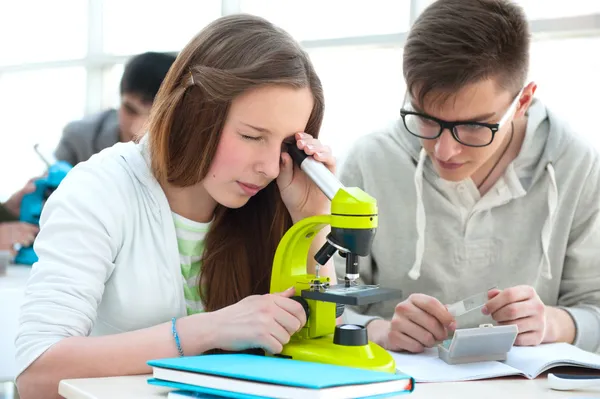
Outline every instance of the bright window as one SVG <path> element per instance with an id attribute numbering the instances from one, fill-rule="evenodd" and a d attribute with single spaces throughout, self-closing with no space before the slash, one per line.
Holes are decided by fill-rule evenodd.
<path id="1" fill-rule="evenodd" d="M 28 179 L 45 171 L 45 166 L 33 150 L 34 144 L 39 143 L 42 150 L 52 153 L 58 142 L 65 124 L 69 121 L 81 118 L 84 114 L 86 87 L 86 72 L 83 67 L 51 69 L 12 73 L 0 75 L 0 107 L 2 114 L 0 121 L 0 169 L 2 173 L 0 188 L 0 199 L 3 200 L 26 183 Z"/>
<path id="2" fill-rule="evenodd" d="M 347 151 L 357 138 L 398 117 L 405 89 L 402 73 L 402 49 L 398 47 L 369 46 L 365 47 L 351 47 L 329 48 L 309 51 L 324 88 L 325 100 L 325 116 L 320 136 L 323 142 L 331 146 L 339 162 L 342 163 Z"/>
<path id="3" fill-rule="evenodd" d="M 104 0 L 104 19 L 103 23 L 104 41 L 104 51 L 111 54 L 126 55 L 140 53 L 146 51 L 179 51 L 206 25 L 213 20 L 221 16 L 221 0 L 173 0 L 161 2 L 152 2 L 145 0 Z"/>
<path id="4" fill-rule="evenodd" d="M 567 1 L 551 0 L 517 0 L 516 2 L 522 6 L 526 13 L 529 19 L 545 19 L 567 17 L 600 13 L 600 1 L 596 0 L 571 0 Z"/>
<path id="5" fill-rule="evenodd" d="M 410 0 L 381 0 L 359 1 L 335 0 L 240 0 L 241 11 L 262 16 L 277 24 L 294 36 L 298 40 L 308 40 L 394 33 L 406 31 L 409 27 L 410 17 Z"/>
<path id="6" fill-rule="evenodd" d="M 85 109 L 94 112 L 119 105 L 119 84 L 123 69 L 123 60 L 144 51 L 179 51 L 205 26 L 226 11 L 237 10 L 263 16 L 285 29 L 301 42 L 343 38 L 342 45 L 317 47 L 315 41 L 307 48 L 324 85 L 326 104 L 325 118 L 321 133 L 322 140 L 331 146 L 341 163 L 356 139 L 399 117 L 399 112 L 405 89 L 402 73 L 402 45 L 359 45 L 360 37 L 401 33 L 409 29 L 410 15 L 430 4 L 433 0 L 374 0 L 368 1 L 320 0 L 174 0 L 167 2 L 136 0 L 15 0 L 0 2 L 0 53 L 0 167 L 4 171 L 0 180 L 0 202 L 32 176 L 42 171 L 44 166 L 32 150 L 33 144 L 39 143 L 50 150 L 54 149 L 66 123 L 83 117 Z M 600 136 L 591 128 L 598 104 L 600 60 L 600 35 L 583 38 L 565 37 L 533 42 L 530 77 L 538 83 L 537 96 L 600 149 Z M 568 1 L 514 0 L 522 5 L 530 19 L 560 18 L 600 13 L 600 0 L 572 0 Z M 91 43 L 101 43 L 101 48 L 88 49 L 88 30 L 95 27 L 102 28 L 92 33 Z M 102 13 L 89 16 L 88 4 L 101 7 Z M 15 65 L 40 62 L 34 69 L 26 65 L 20 71 Z M 56 61 L 69 65 L 59 68 L 43 63 Z M 90 24 L 87 17 L 99 19 Z"/>
<path id="7" fill-rule="evenodd" d="M 120 101 L 120 83 L 124 68 L 124 64 L 118 63 L 106 69 L 103 74 L 103 92 L 102 96 L 104 108 L 118 108 Z"/>
<path id="8" fill-rule="evenodd" d="M 600 86 L 600 53 L 596 49 L 600 48 L 600 37 L 591 37 L 587 38 L 574 38 L 534 42 L 532 46 L 530 78 L 538 84 L 537 96 L 541 99 L 558 115 L 562 116 L 578 133 L 587 137 L 594 145 L 600 149 L 600 139 L 599 130 L 595 128 L 594 118 L 598 113 Z"/>
<path id="9" fill-rule="evenodd" d="M 9 0 L 0 2 L 0 65 L 17 65 L 22 63 L 33 62 L 55 61 L 65 59 L 78 59 L 85 57 L 87 46 L 87 1 L 79 0 L 55 0 L 51 1 L 25 0 L 13 1 Z"/>

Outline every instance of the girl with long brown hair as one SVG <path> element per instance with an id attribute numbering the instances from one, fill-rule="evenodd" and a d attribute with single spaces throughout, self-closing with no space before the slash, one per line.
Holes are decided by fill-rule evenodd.
<path id="1" fill-rule="evenodd" d="M 323 116 L 323 94 L 321 84 L 305 52 L 288 34 L 259 17 L 236 15 L 218 19 L 199 33 L 179 54 L 156 97 L 146 135 L 135 142 L 115 145 L 74 168 L 46 203 L 35 248 L 39 257 L 27 286 L 16 342 L 19 392 L 22 398 L 57 396 L 57 385 L 61 379 L 149 373 L 148 359 L 199 354 L 213 350 L 237 351 L 255 348 L 276 353 L 306 321 L 303 308 L 291 298 L 293 290 L 269 295 L 271 269 L 276 246 L 292 223 L 309 216 L 329 212 L 328 200 L 282 149 L 287 145 L 295 145 L 334 171 L 335 162 L 330 150 L 317 139 Z M 333 267 L 327 267 L 321 273 L 335 279 Z M 314 240 L 315 248 L 324 242 L 323 235 Z"/>

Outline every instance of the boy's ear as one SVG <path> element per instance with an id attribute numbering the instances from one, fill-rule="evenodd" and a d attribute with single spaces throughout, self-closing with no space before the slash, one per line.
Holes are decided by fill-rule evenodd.
<path id="1" fill-rule="evenodd" d="M 537 86 L 535 82 L 530 82 L 524 89 L 520 99 L 519 98 L 519 103 L 517 111 L 515 117 L 520 117 L 524 116 L 528 109 L 534 97 L 535 91 L 537 90 Z"/>

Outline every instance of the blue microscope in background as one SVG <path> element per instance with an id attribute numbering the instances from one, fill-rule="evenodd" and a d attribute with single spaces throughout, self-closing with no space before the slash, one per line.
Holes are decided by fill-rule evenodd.
<path id="1" fill-rule="evenodd" d="M 46 175 L 34 182 L 36 187 L 34 192 L 24 195 L 22 199 L 20 211 L 20 221 L 32 224 L 39 226 L 40 217 L 44 204 L 49 197 L 55 190 L 73 166 L 64 161 L 58 161 L 52 157 L 42 155 L 38 147 L 38 143 L 33 148 L 48 168 Z M 32 246 L 20 248 L 14 260 L 15 264 L 31 265 L 39 260 Z"/>

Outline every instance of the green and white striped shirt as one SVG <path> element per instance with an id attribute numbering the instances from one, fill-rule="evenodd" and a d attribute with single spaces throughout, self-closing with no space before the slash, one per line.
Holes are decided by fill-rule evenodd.
<path id="1" fill-rule="evenodd" d="M 201 260 L 204 248 L 204 238 L 210 227 L 210 223 L 199 223 L 183 217 L 173 212 L 174 220 L 180 257 L 181 271 L 184 283 L 183 285 L 184 295 L 186 301 L 187 315 L 203 312 L 204 308 L 200 298 L 199 285 L 198 286 L 201 267 Z"/>

